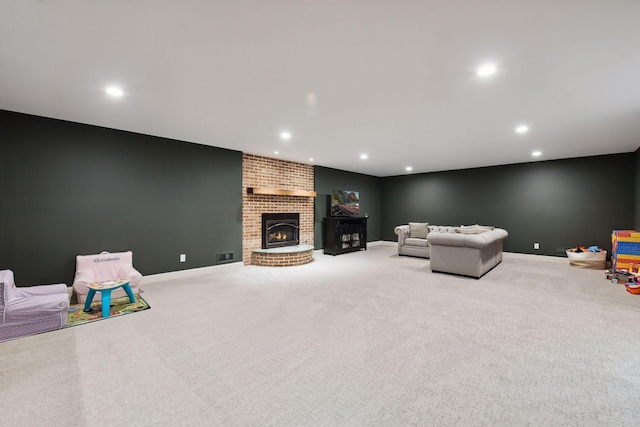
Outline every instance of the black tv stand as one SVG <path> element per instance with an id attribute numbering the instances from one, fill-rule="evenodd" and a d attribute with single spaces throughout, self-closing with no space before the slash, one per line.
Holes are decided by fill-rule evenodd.
<path id="1" fill-rule="evenodd" d="M 336 255 L 366 249 L 367 241 L 367 217 L 354 217 L 341 216 L 337 217 L 324 217 L 324 254 Z"/>

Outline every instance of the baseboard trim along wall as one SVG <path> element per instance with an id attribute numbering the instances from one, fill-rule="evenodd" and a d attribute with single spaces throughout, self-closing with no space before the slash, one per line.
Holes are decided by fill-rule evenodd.
<path id="1" fill-rule="evenodd" d="M 208 273 L 208 272 L 219 271 L 219 269 L 238 268 L 243 267 L 243 263 L 240 261 L 231 263 L 183 270 L 147 275 L 143 276 L 140 286 L 149 285 L 166 281 L 187 278 Z M 396 244 L 393 242 L 377 241 L 375 242 L 369 242 L 367 246 L 374 246 L 382 244 Z M 313 250 L 314 258 L 325 256 L 320 248 L 319 250 Z M 269 267 L 254 266 L 257 268 L 271 268 Z"/>
<path id="2" fill-rule="evenodd" d="M 237 268 L 243 265 L 241 261 L 237 262 L 223 264 L 189 269 L 148 275 L 144 275 L 140 284 L 142 286 L 166 281 L 192 277 L 214 271 L 214 269 L 231 268 Z"/>

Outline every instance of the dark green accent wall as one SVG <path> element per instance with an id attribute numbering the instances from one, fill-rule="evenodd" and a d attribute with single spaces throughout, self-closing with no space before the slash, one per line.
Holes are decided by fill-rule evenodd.
<path id="1" fill-rule="evenodd" d="M 241 152 L 0 110 L 0 269 L 13 269 L 19 286 L 59 282 L 72 284 L 77 254 L 133 250 L 135 266 L 145 275 L 215 265 L 218 252 L 234 252 L 234 261 L 242 261 L 242 159 Z M 501 226 L 511 233 L 505 243 L 505 251 L 554 255 L 557 248 L 596 244 L 610 251 L 610 229 L 640 228 L 640 150 L 631 153 L 382 178 L 318 166 L 314 167 L 316 196 L 314 230 L 315 248 L 322 249 L 322 219 L 326 216 L 331 189 L 359 190 L 362 214 L 368 213 L 368 241 L 395 241 L 394 226 L 412 221 L 424 221 L 440 225 L 481 224 Z M 179 253 L 187 253 L 187 263 L 179 263 Z M 541 243 L 541 250 L 533 251 L 533 242 Z"/>
<path id="2" fill-rule="evenodd" d="M 4 111 L 0 111 L 0 134 L 2 139 L 0 161 L 0 222 L 1 226 L 0 269 L 13 269 L 18 287 L 59 281 L 71 285 L 74 276 L 76 255 L 132 250 L 134 254 L 134 265 L 144 275 L 214 265 L 219 252 L 234 251 L 234 261 L 241 261 L 242 253 L 241 209 L 242 161 L 240 152 L 156 137 Z M 180 253 L 187 254 L 187 262 L 179 263 Z"/>
<path id="3" fill-rule="evenodd" d="M 381 239 L 395 241 L 394 227 L 412 221 L 422 221 L 440 225 L 480 224 L 497 226 L 505 229 L 510 233 L 504 244 L 504 251 L 548 255 L 555 255 L 555 249 L 596 244 L 611 252 L 610 230 L 633 228 L 635 215 L 635 171 L 637 154 L 621 154 L 579 158 L 392 177 L 384 178 L 382 196 L 384 203 L 382 209 L 383 225 Z M 540 242 L 540 250 L 533 251 L 533 242 Z"/>
<path id="4" fill-rule="evenodd" d="M 383 222 L 382 213 L 382 195 L 381 186 L 383 178 L 376 177 L 324 167 L 316 166 L 314 171 L 315 181 L 315 190 L 317 194 L 315 201 L 314 240 L 316 249 L 323 249 L 323 243 L 322 233 L 323 227 L 323 218 L 327 216 L 330 203 L 331 189 L 359 191 L 360 207 L 361 217 L 368 213 L 367 228 L 367 241 L 374 241 L 381 240 L 381 227 Z"/>

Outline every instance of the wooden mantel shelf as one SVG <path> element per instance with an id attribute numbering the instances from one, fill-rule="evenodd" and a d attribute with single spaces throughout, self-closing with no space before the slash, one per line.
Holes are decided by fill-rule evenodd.
<path id="1" fill-rule="evenodd" d="M 247 187 L 247 194 L 266 195 L 280 195 L 291 196 L 312 197 L 316 197 L 316 191 L 294 190 L 283 189 L 267 188 L 263 188 Z"/>

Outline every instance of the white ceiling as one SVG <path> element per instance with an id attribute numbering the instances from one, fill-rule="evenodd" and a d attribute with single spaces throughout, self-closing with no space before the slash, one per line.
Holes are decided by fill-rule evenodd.
<path id="1" fill-rule="evenodd" d="M 0 109 L 4 109 L 193 142 L 306 163 L 313 157 L 315 164 L 378 176 L 401 175 L 410 164 L 414 173 L 534 161 L 531 151 L 541 150 L 543 160 L 635 151 L 640 144 L 640 0 L 516 0 L 366 1 L 330 0 L 317 1 L 165 0 L 6 0 L 0 4 Z M 498 68 L 496 75 L 482 80 L 474 71 L 484 62 L 494 62 Z M 121 84 L 126 96 L 112 99 L 103 91 L 108 84 Z M 529 134 L 516 134 L 513 128 L 522 123 L 530 125 Z M 282 129 L 294 134 L 289 142 L 279 139 Z M 309 91 L 316 95 L 315 107 L 306 103 Z"/>

